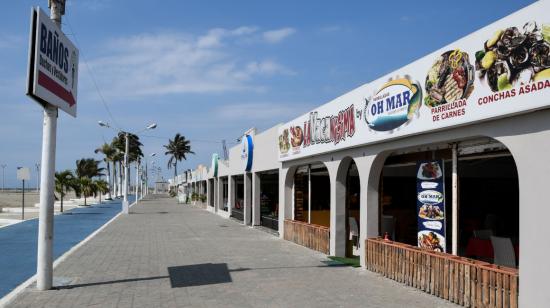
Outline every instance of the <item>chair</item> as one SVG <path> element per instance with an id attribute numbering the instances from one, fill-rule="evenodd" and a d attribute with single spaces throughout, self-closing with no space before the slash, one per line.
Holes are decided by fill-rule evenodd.
<path id="1" fill-rule="evenodd" d="M 359 230 L 357 222 L 355 218 L 353 217 L 348 217 L 349 227 L 349 240 L 353 242 L 353 247 L 351 247 L 353 256 L 354 255 L 358 255 L 359 253 L 360 242 L 359 239 Z"/>
<path id="2" fill-rule="evenodd" d="M 479 230 L 475 230 L 473 231 L 474 237 L 479 239 L 488 240 L 493 236 L 493 231 L 489 229 L 481 229 Z"/>
<path id="3" fill-rule="evenodd" d="M 387 231 L 390 236 L 391 236 L 391 240 L 395 240 L 395 217 L 390 215 L 382 215 L 381 230 L 381 234 L 384 235 Z"/>
<path id="4" fill-rule="evenodd" d="M 490 238 L 492 243 L 494 254 L 494 264 L 500 265 L 508 267 L 516 268 L 516 258 L 514 248 L 510 238 L 491 236 Z"/>
<path id="5" fill-rule="evenodd" d="M 349 236 L 349 240 L 354 240 L 354 236 L 356 242 L 359 237 L 359 231 L 357 223 L 355 218 L 353 217 L 348 217 L 349 224 L 350 230 Z"/>

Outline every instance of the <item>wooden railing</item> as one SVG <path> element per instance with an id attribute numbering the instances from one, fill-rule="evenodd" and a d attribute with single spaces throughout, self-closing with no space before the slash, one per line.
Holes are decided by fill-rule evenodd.
<path id="1" fill-rule="evenodd" d="M 442 253 L 433 252 L 410 245 L 379 239 L 366 239 L 366 268 L 389 278 L 466 307 L 492 307 L 505 308 L 510 307 L 514 308 L 518 307 L 518 269 L 502 267 L 484 262 Z"/>
<path id="2" fill-rule="evenodd" d="M 287 219 L 284 223 L 284 239 L 291 241 L 298 244 L 329 255 L 330 251 L 329 247 L 330 243 L 329 229 L 328 227 Z"/>

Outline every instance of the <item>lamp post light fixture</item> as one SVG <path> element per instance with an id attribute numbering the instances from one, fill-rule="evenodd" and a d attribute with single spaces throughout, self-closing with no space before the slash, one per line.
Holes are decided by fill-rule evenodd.
<path id="1" fill-rule="evenodd" d="M 125 138 L 124 166 L 124 176 L 123 193 L 123 197 L 122 210 L 124 214 L 129 214 L 128 190 L 129 190 L 128 184 L 129 178 L 128 179 L 129 169 L 129 165 L 128 161 L 129 153 L 129 136 L 130 132 L 124 131 L 117 129 L 115 129 L 118 132 L 124 134 Z M 136 135 L 146 130 L 154 129 L 157 127 L 157 123 L 152 123 L 142 130 L 133 134 Z M 114 129 L 108 123 L 102 121 L 98 121 L 98 123 L 101 127 L 105 127 Z M 136 199 L 137 201 L 137 194 Z"/>

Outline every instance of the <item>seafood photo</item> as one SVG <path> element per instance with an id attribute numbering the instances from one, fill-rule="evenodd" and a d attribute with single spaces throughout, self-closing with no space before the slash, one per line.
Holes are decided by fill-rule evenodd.
<path id="1" fill-rule="evenodd" d="M 469 57 L 467 53 L 457 49 L 445 52 L 435 61 L 427 75 L 425 83 L 426 96 L 424 102 L 427 106 L 432 107 L 453 102 L 459 99 L 467 98 L 473 90 L 473 81 L 474 69 L 469 61 Z"/>
<path id="2" fill-rule="evenodd" d="M 445 246 L 444 238 L 440 235 L 432 231 L 421 231 L 420 233 L 419 231 L 418 241 L 419 247 L 428 249 L 433 251 L 444 252 L 444 244 Z"/>
<path id="3" fill-rule="evenodd" d="M 438 163 L 436 162 L 425 162 L 427 163 L 422 163 L 419 169 L 419 171 L 417 175 L 417 178 L 424 180 L 433 180 L 438 178 L 442 176 L 442 171 Z"/>
<path id="4" fill-rule="evenodd" d="M 419 211 L 419 217 L 423 218 L 424 219 L 436 220 L 440 220 L 444 219 L 444 214 L 441 210 L 439 206 L 435 205 L 427 204 L 423 204 Z"/>
<path id="5" fill-rule="evenodd" d="M 303 132 L 300 126 L 293 126 L 290 128 L 290 132 L 292 136 L 290 141 L 293 148 L 295 147 L 299 147 L 302 144 L 303 140 Z"/>
<path id="6" fill-rule="evenodd" d="M 484 43 L 484 49 L 476 52 L 476 69 L 479 73 L 479 78 L 488 84 L 492 91 L 495 92 L 510 89 L 516 82 L 525 83 L 542 80 L 550 78 L 550 24 L 544 24 L 540 26 L 532 20 L 525 24 L 521 30 L 516 27 L 511 27 L 501 30 L 496 31 L 492 37 Z"/>
<path id="7" fill-rule="evenodd" d="M 289 131 L 288 129 L 284 129 L 282 134 L 280 135 L 279 136 L 279 149 L 281 154 L 283 154 L 287 153 L 290 148 L 289 135 Z"/>

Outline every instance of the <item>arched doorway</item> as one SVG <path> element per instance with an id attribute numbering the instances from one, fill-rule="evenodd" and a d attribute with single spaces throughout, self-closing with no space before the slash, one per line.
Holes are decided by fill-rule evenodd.
<path id="1" fill-rule="evenodd" d="M 346 177 L 346 191 L 345 195 L 346 219 L 346 257 L 357 257 L 360 255 L 359 250 L 359 246 L 360 223 L 360 180 L 357 166 L 353 160 L 352 160 L 347 170 Z"/>
<path id="2" fill-rule="evenodd" d="M 321 163 L 311 164 L 298 167 L 294 176 L 294 214 L 293 216 L 294 220 L 300 221 L 321 226 L 330 227 L 330 180 L 327 168 Z"/>
<path id="3" fill-rule="evenodd" d="M 519 185 L 516 164 L 510 152 L 501 142 L 488 138 L 480 138 L 473 140 L 462 141 L 452 144 L 441 144 L 395 151 L 386 159 L 381 174 L 379 186 L 379 235 L 395 241 L 425 248 L 441 251 L 508 267 L 517 268 L 519 256 Z M 456 174 L 456 180 L 453 180 L 453 170 Z M 440 199 L 433 201 L 434 194 Z M 507 243 L 503 249 L 501 242 Z M 455 208 L 456 217 L 452 216 Z M 457 194 L 453 198 L 453 190 Z"/>

